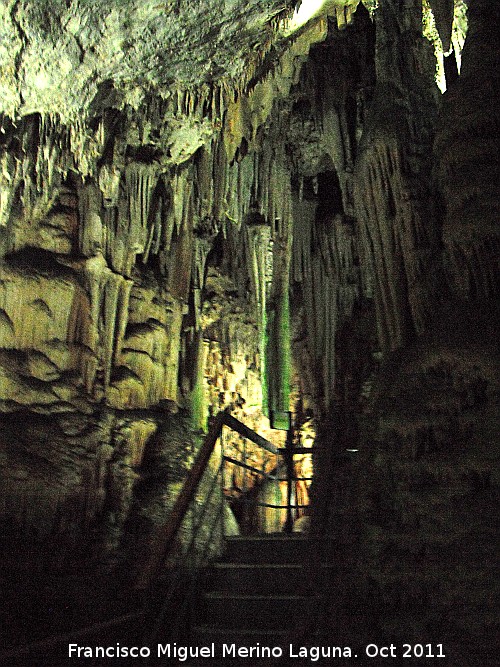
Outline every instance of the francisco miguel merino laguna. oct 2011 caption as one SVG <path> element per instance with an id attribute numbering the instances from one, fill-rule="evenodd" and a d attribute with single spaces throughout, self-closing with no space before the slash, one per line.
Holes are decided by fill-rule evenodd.
<path id="1" fill-rule="evenodd" d="M 234 643 L 211 644 L 200 646 L 179 645 L 176 643 L 158 644 L 153 648 L 146 646 L 128 646 L 118 643 L 108 646 L 81 646 L 75 643 L 68 644 L 68 658 L 135 658 L 139 659 L 152 657 L 170 659 L 175 659 L 180 662 L 195 658 L 217 658 L 221 659 L 248 658 L 292 658 L 309 659 L 312 663 L 322 659 L 349 658 L 355 659 L 359 657 L 384 659 L 401 658 L 433 659 L 446 657 L 443 644 L 392 644 L 371 643 L 359 648 L 332 646 L 301 646 L 290 644 L 286 647 L 261 645 L 257 642 L 254 646 L 238 646 Z"/>

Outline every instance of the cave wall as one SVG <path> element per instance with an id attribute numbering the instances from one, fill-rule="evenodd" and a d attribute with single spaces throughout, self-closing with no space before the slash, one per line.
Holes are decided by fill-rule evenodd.
<path id="1" fill-rule="evenodd" d="M 29 545 L 15 567 L 63 568 L 76 561 L 109 557 L 125 549 L 137 568 L 155 526 L 161 523 L 190 464 L 200 430 L 220 409 L 227 409 L 270 438 L 268 410 L 294 408 L 298 425 L 317 428 L 315 478 L 316 525 L 339 537 L 339 573 L 331 596 L 345 601 L 345 613 L 361 617 L 370 631 L 398 634 L 416 618 L 415 638 L 433 623 L 452 637 L 465 622 L 475 643 L 482 630 L 472 628 L 474 612 L 488 597 L 490 520 L 476 521 L 469 507 L 490 507 L 497 485 L 489 446 L 498 391 L 491 340 L 498 249 L 495 141 L 498 118 L 491 91 L 498 79 L 498 51 L 491 47 L 498 11 L 480 0 L 469 4 L 470 29 L 460 73 L 449 74 L 448 91 L 441 97 L 435 84 L 434 44 L 421 34 L 430 12 L 428 3 L 385 1 L 377 10 L 374 3 L 340 5 L 285 42 L 270 37 L 244 75 L 159 91 L 146 67 L 140 95 L 112 76 L 89 88 L 89 103 L 74 117 L 53 108 L 2 114 L 0 141 L 0 467 L 2 487 L 0 517 L 5 536 L 4 560 L 13 564 L 17 550 Z M 467 597 L 456 555 L 463 541 L 479 543 L 466 562 L 477 572 L 475 601 L 462 618 L 444 622 L 456 600 Z M 452 40 L 458 60 L 461 45 L 451 32 L 448 2 L 430 2 L 444 46 Z M 329 621 L 337 641 L 346 631 L 347 619 L 337 612 Z M 8 18 L 23 39 L 23 24 L 17 9 Z M 27 78 L 24 99 L 33 101 L 36 90 Z M 446 584 L 425 576 L 425 564 Z M 345 457 L 346 449 L 360 449 L 359 458 Z M 397 629 L 402 607 L 411 610 Z"/>
<path id="2" fill-rule="evenodd" d="M 498 9 L 480 1 L 471 4 L 469 10 L 469 30 L 460 77 L 446 93 L 435 145 L 436 174 L 444 208 L 443 224 L 444 264 L 452 292 L 461 298 L 476 300 L 494 299 L 499 287 L 498 280 L 498 154 L 495 140 L 489 140 L 497 135 L 499 119 L 494 100 L 494 92 L 498 87 L 498 70 L 499 54 L 494 35 L 498 22 Z"/>
<path id="3" fill-rule="evenodd" d="M 397 49 L 397 61 L 389 51 L 399 38 L 421 50 L 411 26 L 414 17 L 400 13 L 397 28 L 393 23 L 396 13 L 378 12 L 377 81 L 370 113 L 359 147 L 355 194 L 362 269 L 375 310 L 376 336 L 371 362 L 359 367 L 346 361 L 371 341 L 365 311 L 359 309 L 336 340 L 337 378 L 334 404 L 317 437 L 318 456 L 328 472 L 318 476 L 318 522 L 334 536 L 337 570 L 330 580 L 332 605 L 326 622 L 336 639 L 385 637 L 395 642 L 443 642 L 450 665 L 495 665 L 498 607 L 494 546 L 498 533 L 498 288 L 498 188 L 496 176 L 499 154 L 489 132 L 499 123 L 495 100 L 499 52 L 492 31 L 498 31 L 499 10 L 481 2 L 470 3 L 468 15 L 469 27 L 459 78 L 451 77 L 446 93 L 436 102 L 429 77 L 422 69 L 423 57 L 414 62 L 408 49 Z M 350 404 L 343 399 L 345 389 L 352 391 Z M 344 449 L 353 447 L 360 450 L 347 457 Z"/>
<path id="4" fill-rule="evenodd" d="M 220 409 L 228 409 L 281 445 L 284 436 L 269 433 L 269 408 L 288 410 L 288 384 L 280 381 L 290 365 L 289 354 L 282 350 L 288 321 L 288 281 L 292 227 L 291 164 L 282 140 L 287 126 L 287 93 L 296 82 L 311 45 L 326 36 L 327 23 L 324 17 L 291 41 L 263 80 L 250 82 L 246 90 L 225 85 L 147 95 L 137 107 L 109 80 L 103 81 L 81 118 L 70 123 L 55 112 L 33 112 L 15 121 L 4 113 L 1 118 L 0 276 L 2 455 L 2 524 L 5 528 L 5 558 L 9 558 L 23 542 L 27 570 L 34 558 L 49 568 L 108 554 L 119 548 L 128 519 L 135 515 L 134 502 L 148 495 L 140 490 L 149 481 L 156 489 L 158 476 L 147 462 L 160 443 L 170 453 L 168 429 L 184 458 L 184 472 L 190 464 L 194 437 Z M 164 496 L 179 480 L 163 466 Z M 268 340 L 272 327 L 281 341 L 274 350 Z M 185 427 L 185 443 L 178 438 L 179 418 Z M 271 354 L 275 370 L 266 368 Z"/>

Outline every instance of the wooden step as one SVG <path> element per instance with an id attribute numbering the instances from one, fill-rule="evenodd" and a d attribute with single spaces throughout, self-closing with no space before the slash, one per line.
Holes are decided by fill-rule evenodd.
<path id="1" fill-rule="evenodd" d="M 241 593 L 247 593 L 262 594 L 275 592 L 286 593 L 304 592 L 308 587 L 303 574 L 304 569 L 302 564 L 296 563 L 279 564 L 275 563 L 258 564 L 254 563 L 233 563 L 221 562 L 214 565 L 211 586 L 213 590 L 222 591 L 237 591 Z"/>
<path id="2" fill-rule="evenodd" d="M 281 534 L 270 534 L 272 535 L 242 536 L 227 537 L 224 560 L 230 562 L 263 564 L 284 563 L 299 564 L 309 561 L 312 553 L 318 553 L 318 544 L 321 540 L 300 536 Z"/>
<path id="3" fill-rule="evenodd" d="M 204 600 L 207 622 L 211 625 L 234 629 L 252 628 L 257 629 L 286 629 L 294 626 L 296 621 L 311 614 L 317 602 L 315 596 L 290 594 L 263 594 L 238 594 L 225 591 L 221 592 L 217 591 L 205 594 Z"/>

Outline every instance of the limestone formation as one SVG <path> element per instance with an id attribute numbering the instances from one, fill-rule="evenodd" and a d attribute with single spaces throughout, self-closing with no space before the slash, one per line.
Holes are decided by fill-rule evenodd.
<path id="1" fill-rule="evenodd" d="M 338 643 L 349 626 L 371 642 L 376 635 L 423 642 L 430 628 L 441 628 L 429 641 L 450 641 L 455 666 L 488 665 L 486 649 L 494 612 L 488 592 L 492 508 L 497 492 L 494 445 L 497 357 L 493 347 L 498 289 L 498 79 L 498 6 L 485 0 L 332 0 L 298 3 L 291 0 L 107 0 L 0 0 L 0 524 L 4 537 L 0 557 L 28 592 L 41 571 L 50 583 L 86 569 L 95 585 L 104 571 L 108 584 L 140 572 L 157 532 L 169 514 L 210 421 L 225 409 L 283 448 L 286 434 L 271 428 L 272 415 L 293 412 L 296 446 L 316 438 L 312 471 L 306 454 L 296 466 L 315 478 L 296 493 L 312 501 L 311 517 L 300 521 L 335 538 L 337 569 L 328 583 L 337 606 L 323 621 Z M 277 492 L 254 471 L 233 468 L 226 481 L 226 519 L 231 531 L 281 528 L 284 518 L 242 511 L 235 523 L 241 491 L 267 500 Z M 226 437 L 226 452 L 265 472 L 283 471 L 278 457 L 248 446 L 236 435 Z M 464 540 L 475 583 L 462 586 L 458 553 Z M 9 643 L 27 642 L 22 604 Z M 43 616 L 43 595 L 36 595 L 25 613 Z M 470 647 L 461 654 L 455 638 L 464 631 Z M 481 628 L 473 618 L 482 604 L 486 610 Z"/>

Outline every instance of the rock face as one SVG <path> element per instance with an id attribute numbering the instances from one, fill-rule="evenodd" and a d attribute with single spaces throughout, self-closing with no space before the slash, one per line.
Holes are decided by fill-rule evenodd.
<path id="1" fill-rule="evenodd" d="M 330 583 L 334 605 L 326 614 L 333 634 L 340 643 L 355 635 L 363 645 L 375 637 L 389 637 L 397 644 L 417 642 L 424 635 L 434 642 L 443 642 L 449 662 L 459 665 L 495 665 L 497 603 L 492 596 L 495 536 L 498 531 L 498 417 L 498 349 L 496 344 L 498 277 L 498 228 L 495 224 L 499 193 L 484 172 L 496 173 L 499 158 L 484 129 L 499 122 L 490 83 L 496 79 L 498 51 L 487 47 L 489 31 L 498 29 L 499 12 L 478 2 L 469 6 L 469 32 L 460 78 L 448 87 L 436 118 L 427 86 L 406 56 L 397 63 L 379 50 L 377 87 L 358 153 L 356 198 L 362 254 L 361 267 L 370 267 L 366 282 L 373 290 L 379 344 L 384 353 L 381 366 L 361 367 L 344 362 L 354 351 L 359 359 L 359 336 L 368 341 L 360 310 L 351 324 L 349 338 L 337 337 L 336 359 L 345 372 L 336 380 L 338 402 L 318 436 L 318 457 L 329 472 L 318 477 L 318 498 L 325 499 L 319 519 L 336 537 L 335 563 L 341 562 Z M 357 415 L 340 390 L 353 386 L 358 399 Z M 340 455 L 354 442 L 359 451 L 353 460 Z M 392 61 L 392 81 L 383 81 L 385 68 Z M 387 35 L 387 16 L 381 11 L 382 35 Z M 397 26 L 405 36 L 405 23 L 402 19 Z M 366 378 L 356 389 L 355 378 Z"/>
<path id="2" fill-rule="evenodd" d="M 339 535 L 339 579 L 332 581 L 334 599 L 344 590 L 345 613 L 354 618 L 362 607 L 365 628 L 406 641 L 425 641 L 429 626 L 443 628 L 427 641 L 450 641 L 465 628 L 470 646 L 486 645 L 493 610 L 487 606 L 492 506 L 498 486 L 492 450 L 496 386 L 491 303 L 498 291 L 497 156 L 493 139 L 499 119 L 492 92 L 498 77 L 498 51 L 490 47 L 499 15 L 493 4 L 471 0 L 461 74 L 450 75 L 445 96 L 436 89 L 434 48 L 421 31 L 432 7 L 444 51 L 451 44 L 461 59 L 452 2 L 429 2 L 327 2 L 314 20 L 295 29 L 291 2 L 194 2 L 2 2 L 0 151 L 0 523 L 7 538 L 1 557 L 20 572 L 64 572 L 79 564 L 120 558 L 137 570 L 190 465 L 206 419 L 227 408 L 270 438 L 269 413 L 292 410 L 303 438 L 314 421 L 317 432 L 313 526 Z M 462 585 L 457 553 L 464 539 L 471 544 L 467 567 L 475 570 L 474 601 L 464 603 L 472 588 Z M 488 665 L 485 651 L 460 658 L 455 642 L 453 665 Z M 342 638 L 342 614 L 327 620 L 337 641 Z M 480 628 L 473 617 L 482 603 L 488 611 Z M 252 452 L 252 465 L 275 464 Z M 358 460 L 346 458 L 346 449 L 360 451 Z M 242 487 L 241 473 L 234 473 L 233 488 Z M 455 614 L 457 597 L 467 609 Z"/>
<path id="3" fill-rule="evenodd" d="M 245 24 L 237 22 L 238 3 L 221 3 L 234 20 L 224 28 L 239 37 L 228 41 L 227 62 L 245 73 L 244 79 L 223 67 L 215 80 L 192 62 L 184 80 L 180 62 L 169 64 L 178 76 L 177 86 L 160 91 L 150 82 L 141 81 L 141 99 L 128 98 L 117 71 L 97 74 L 98 88 L 89 100 L 78 89 L 88 87 L 83 60 L 74 64 L 72 90 L 79 102 L 80 118 L 74 118 L 63 86 L 50 85 L 46 96 L 32 98 L 24 87 L 37 70 L 31 61 L 37 48 L 40 69 L 46 66 L 57 20 L 75 32 L 84 52 L 93 53 L 98 20 L 104 20 L 100 44 L 121 38 L 121 28 L 107 25 L 119 14 L 133 32 L 159 12 L 152 6 L 97 7 L 91 16 L 85 3 L 61 8 L 17 4 L 4 8 L 8 37 L 23 44 L 14 61 L 19 98 L 15 117 L 1 116 L 0 274 L 1 368 L 0 408 L 5 416 L 2 439 L 2 521 L 9 535 L 21 533 L 21 543 L 46 544 L 46 567 L 60 567 L 78 557 L 78 545 L 84 538 L 97 558 L 117 549 L 143 480 L 148 478 L 147 455 L 159 437 L 166 448 L 169 429 L 178 434 L 177 411 L 190 414 L 184 444 L 176 437 L 186 470 L 191 458 L 192 432 L 206 427 L 207 417 L 225 408 L 242 411 L 246 422 L 261 429 L 269 408 L 288 409 L 288 384 L 277 380 L 290 367 L 281 332 L 288 326 L 288 279 L 292 228 L 291 166 L 282 139 L 287 126 L 287 96 L 313 43 L 325 38 L 328 24 L 324 17 L 285 43 L 279 16 L 269 3 L 245 7 Z M 272 37 L 281 57 L 262 64 L 262 80 L 251 81 L 252 66 L 237 51 L 245 48 L 244 34 L 258 41 Z M 168 39 L 175 25 L 191 35 L 194 16 L 187 7 L 171 8 L 158 29 L 158 38 Z M 142 69 L 159 49 L 157 41 L 144 40 Z M 121 73 L 129 68 L 140 81 L 144 72 L 131 60 Z M 267 372 L 268 349 L 274 349 L 275 372 Z M 180 480 L 164 472 L 165 491 Z M 125 60 L 135 52 L 132 44 L 119 50 Z M 217 51 L 200 27 L 199 40 Z M 95 67 L 103 67 L 102 53 L 93 55 Z M 14 539 L 6 544 L 6 557 L 15 551 Z M 268 45 L 257 50 L 263 59 Z M 208 57 L 199 52 L 200 64 Z"/>
<path id="4" fill-rule="evenodd" d="M 422 18 L 416 8 L 401 13 L 396 21 L 389 2 L 378 14 L 377 28 L 379 32 L 376 55 L 377 79 L 373 102 L 361 143 L 356 172 L 356 212 L 360 225 L 362 260 L 373 290 L 377 319 L 378 338 L 383 351 L 401 347 L 415 334 L 424 330 L 435 299 L 433 282 L 439 277 L 438 262 L 438 231 L 433 210 L 431 167 L 432 144 L 437 110 L 435 85 L 433 80 L 432 53 L 428 41 L 416 33 Z"/>
<path id="5" fill-rule="evenodd" d="M 181 87 L 193 87 L 216 80 L 225 75 L 235 82 L 247 76 L 246 70 L 254 58 L 248 54 L 255 50 L 256 61 L 273 36 L 271 21 L 292 7 L 294 2 L 252 0 L 244 3 L 234 0 L 211 0 L 202 4 L 188 0 L 175 0 L 138 2 L 131 0 L 107 2 L 84 0 L 50 2 L 43 0 L 35 5 L 29 2 L 2 2 L 0 9 L 2 28 L 2 71 L 1 84 L 4 109 L 12 114 L 18 111 L 25 115 L 42 109 L 74 120 L 88 104 L 97 104 L 96 94 L 106 81 L 115 81 L 124 92 L 139 103 L 146 89 L 162 90 L 164 98 L 170 97 L 172 84 L 176 82 Z"/>
<path id="6" fill-rule="evenodd" d="M 463 298 L 488 299 L 497 293 L 499 288 L 498 259 L 498 214 L 499 198 L 497 185 L 499 164 L 497 145 L 488 139 L 498 132 L 499 117 L 492 92 L 498 88 L 498 68 L 500 57 L 498 49 L 488 49 L 499 22 L 499 9 L 485 2 L 476 2 L 469 8 L 469 38 L 464 52 L 460 78 L 446 93 L 436 141 L 437 175 L 445 209 L 443 227 L 443 239 L 445 247 L 445 265 L 453 291 Z"/>
<path id="7" fill-rule="evenodd" d="M 345 600 L 344 613 L 358 618 L 361 635 L 392 637 L 396 643 L 417 643 L 424 634 L 430 642 L 443 643 L 451 664 L 466 665 L 495 664 L 497 602 L 491 590 L 495 585 L 495 536 L 498 530 L 498 451 L 496 445 L 498 426 L 498 352 L 495 346 L 491 310 L 457 304 L 441 310 L 439 324 L 383 367 L 374 407 L 376 428 L 372 413 L 362 421 L 359 459 L 350 466 L 347 484 L 345 470 L 335 475 L 352 494 L 338 515 L 335 531 L 339 531 L 350 552 L 338 577 L 353 577 L 350 600 Z M 352 543 L 360 545 L 357 555 L 353 555 Z M 474 346 L 468 346 L 467 339 L 474 338 Z M 371 600 L 363 611 L 363 601 Z"/>

